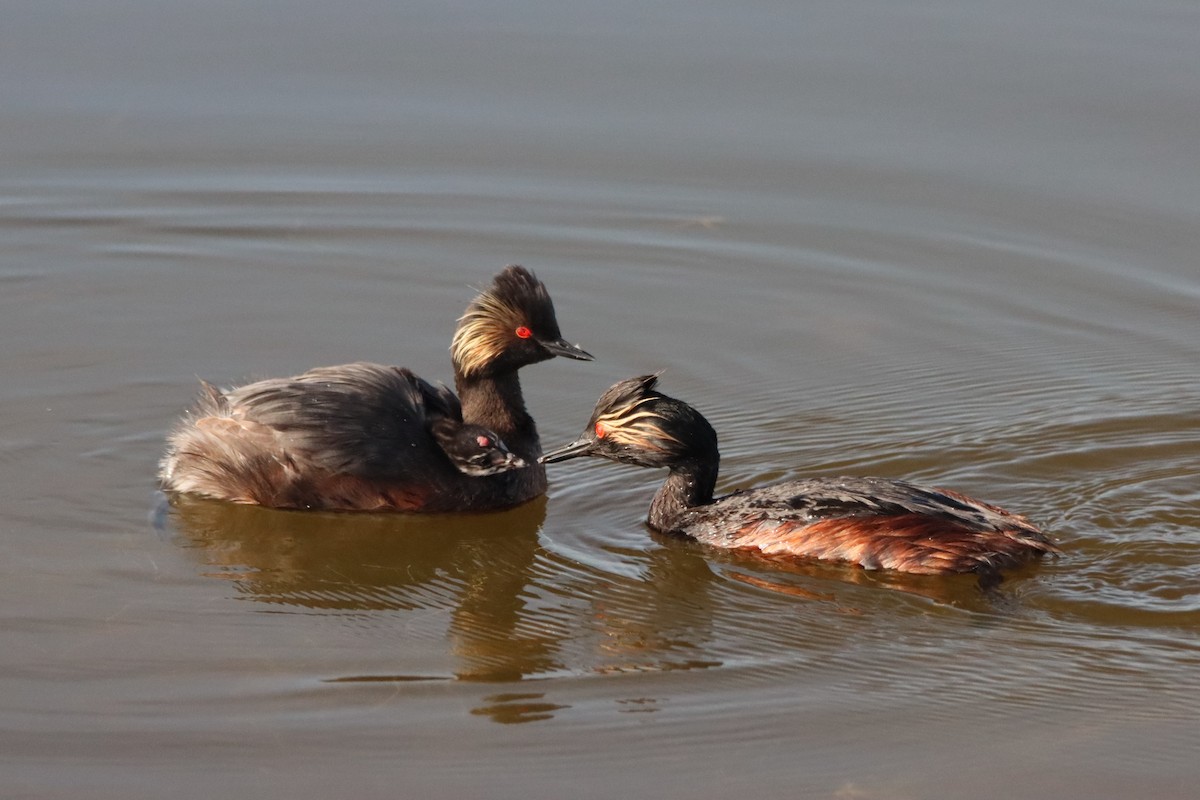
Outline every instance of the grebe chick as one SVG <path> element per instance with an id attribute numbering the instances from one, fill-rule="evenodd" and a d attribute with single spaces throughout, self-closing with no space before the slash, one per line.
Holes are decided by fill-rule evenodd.
<path id="1" fill-rule="evenodd" d="M 494 433 L 481 426 L 460 423 L 456 427 L 440 430 L 431 426 L 431 431 L 439 446 L 459 471 L 466 475 L 478 477 L 498 474 L 513 469 L 525 468 L 529 464 L 509 451 L 503 442 Z"/>
<path id="2" fill-rule="evenodd" d="M 545 493 L 545 468 L 535 462 L 542 452 L 535 424 L 525 408 L 517 371 L 522 367 L 558 356 L 592 361 L 589 353 L 563 340 L 548 292 L 532 273 L 519 266 L 509 266 L 472 301 L 458 324 L 450 350 L 459 396 L 444 387 L 435 388 L 406 369 L 363 362 L 315 369 L 293 378 L 270 379 L 223 391 L 204 383 L 198 404 L 170 435 L 159 473 L 162 488 L 236 502 L 283 508 L 431 512 L 496 510 L 517 505 Z"/>
<path id="3" fill-rule="evenodd" d="M 713 499 L 720 460 L 716 433 L 706 419 L 690 405 L 656 391 L 657 374 L 619 381 L 601 396 L 583 434 L 575 441 L 542 457 L 543 464 L 584 456 L 594 456 L 644 467 L 668 467 L 670 472 L 652 502 L 647 522 L 655 531 L 683 535 L 715 547 L 756 551 L 767 556 L 787 556 L 852 563 L 868 569 L 887 569 L 926 574 L 977 572 L 983 578 L 1046 553 L 1058 555 L 1061 550 L 1025 518 L 951 491 L 881 478 L 841 477 L 805 479 L 741 491 Z"/>

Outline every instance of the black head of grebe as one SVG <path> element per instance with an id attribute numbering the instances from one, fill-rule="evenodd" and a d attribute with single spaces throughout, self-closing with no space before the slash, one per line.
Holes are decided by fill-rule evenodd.
<path id="1" fill-rule="evenodd" d="M 505 373 L 558 356 L 589 362 L 593 357 L 577 345 L 563 339 L 557 321 L 553 303 L 544 285 L 525 268 L 513 264 L 498 274 L 490 287 L 475 298 L 459 320 L 450 348 L 457 375 L 467 378 Z"/>
<path id="2" fill-rule="evenodd" d="M 838 477 L 805 479 L 740 491 L 714 499 L 719 460 L 716 434 L 705 418 L 690 405 L 657 391 L 658 375 L 645 375 L 617 383 L 601 396 L 581 437 L 543 456 L 543 464 L 587 455 L 644 467 L 667 467 L 669 474 L 651 504 L 648 523 L 654 530 L 684 535 L 713 546 L 757 552 L 770 557 L 795 557 L 853 563 L 868 569 L 884 568 L 917 573 L 977 572 L 984 576 L 1047 553 L 1061 553 L 1048 537 L 1025 518 L 951 491 L 882 478 Z"/>

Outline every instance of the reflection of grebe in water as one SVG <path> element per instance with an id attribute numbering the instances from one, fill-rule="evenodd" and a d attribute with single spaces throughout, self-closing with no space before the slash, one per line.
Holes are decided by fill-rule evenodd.
<path id="1" fill-rule="evenodd" d="M 543 497 L 512 510 L 486 515 L 304 514 L 219 502 L 187 495 L 172 495 L 163 518 L 163 528 L 200 563 L 206 575 L 229 582 L 238 595 L 274 613 L 292 608 L 307 614 L 343 615 L 356 629 L 368 624 L 382 631 L 370 641 L 416 642 L 435 653 L 443 649 L 450 661 L 443 674 L 414 674 L 403 658 L 381 675 L 329 675 L 328 681 L 359 682 L 438 678 L 480 682 L 504 682 L 567 672 L 581 674 L 706 668 L 718 664 L 703 647 L 712 637 L 715 575 L 700 555 L 662 547 L 645 554 L 646 580 L 628 580 L 583 568 L 546 551 L 538 536 L 545 521 L 546 501 Z M 401 626 L 403 635 L 394 635 L 389 626 Z"/>
<path id="2" fill-rule="evenodd" d="M 164 524 L 193 553 L 208 575 L 229 581 L 239 595 L 277 611 L 288 608 L 317 613 L 367 612 L 352 615 L 352 626 L 378 625 L 383 633 L 372 641 L 395 639 L 387 626 L 401 624 L 407 642 L 421 636 L 434 651 L 445 648 L 447 617 L 440 615 L 409 616 L 412 610 L 448 611 L 452 661 L 446 674 L 411 676 L 471 680 L 512 680 L 562 669 L 558 652 L 565 632 L 535 618 L 539 612 L 526 604 L 540 549 L 537 536 L 546 515 L 544 497 L 507 511 L 487 515 L 303 514 L 219 502 L 187 495 L 172 495 Z M 359 676 L 328 676 L 334 680 L 363 678 Z M 406 677 L 386 674 L 380 680 Z M 401 661 L 396 673 L 406 671 Z"/>
<path id="3" fill-rule="evenodd" d="M 284 508 L 344 510 L 479 511 L 512 507 L 545 493 L 545 468 L 535 463 L 541 451 L 536 425 L 525 409 L 517 370 L 557 356 L 590 361 L 591 355 L 562 339 L 551 299 L 543 284 L 525 269 L 511 265 L 495 277 L 493 285 L 474 299 L 459 322 L 451 347 L 458 397 L 447 389 L 435 388 L 403 368 L 364 363 L 320 368 L 292 378 L 267 380 L 224 391 L 207 385 L 197 407 L 170 436 L 159 474 L 163 488 L 242 503 Z M 458 446 L 474 441 L 488 453 L 468 452 L 463 459 Z"/>
<path id="4" fill-rule="evenodd" d="M 647 375 L 619 382 L 602 395 L 581 438 L 543 457 L 546 463 L 587 455 L 647 467 L 668 467 L 668 476 L 652 501 L 647 523 L 656 531 L 683 535 L 712 546 L 761 554 L 849 563 L 871 569 L 887 569 L 926 574 L 973 572 L 987 578 L 1046 553 L 1058 554 L 1060 550 L 1025 518 L 950 491 L 879 478 L 813 478 L 740 491 L 714 499 L 719 457 L 716 434 L 705 418 L 689 405 L 656 391 L 657 375 Z"/>

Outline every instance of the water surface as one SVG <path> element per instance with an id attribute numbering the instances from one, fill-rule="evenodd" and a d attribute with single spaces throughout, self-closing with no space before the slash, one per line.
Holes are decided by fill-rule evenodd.
<path id="1" fill-rule="evenodd" d="M 158 4 L 127 0 L 93 5 L 9 3 L 0 43 L 0 327 L 6 346 L 0 455 L 0 632 L 0 795 L 19 797 L 424 797 L 790 796 L 855 798 L 1192 797 L 1200 739 L 1200 330 L 1200 164 L 1195 157 L 1200 12 L 1187 3 L 1107 3 L 609 4 L 589 10 L 533 1 L 510 4 Z M 826 566 L 773 566 L 651 536 L 641 522 L 659 474 L 605 463 L 552 464 L 549 497 L 500 515 L 425 517 L 285 513 L 184 498 L 158 511 L 153 477 L 164 434 L 190 400 L 197 376 L 225 384 L 362 358 L 399 364 L 446 381 L 452 325 L 475 290 L 506 263 L 525 263 L 549 284 L 565 335 L 598 355 L 595 364 L 554 361 L 523 372 L 527 398 L 548 446 L 574 438 L 603 388 L 633 374 L 664 369 L 663 389 L 700 407 L 722 436 L 722 490 L 815 474 L 877 474 L 947 485 L 1027 514 L 1055 534 L 1067 556 L 1017 572 L 991 595 L 966 578 L 914 578 Z"/>

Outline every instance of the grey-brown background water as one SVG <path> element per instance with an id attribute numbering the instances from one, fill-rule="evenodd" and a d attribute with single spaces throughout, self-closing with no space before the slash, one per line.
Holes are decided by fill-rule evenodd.
<path id="1" fill-rule="evenodd" d="M 583 8 L 551 3 L 124 3 L 6 2 L 0 32 L 0 327 L 5 345 L 0 468 L 0 636 L 0 793 L 7 797 L 729 797 L 1192 797 L 1200 774 L 1200 389 L 1197 385 L 1200 225 L 1200 8 L 1173 2 L 610 3 Z M 1027 513 L 1056 533 L 1068 556 L 1019 573 L 986 598 L 969 581 L 913 579 L 830 568 L 776 569 L 649 537 L 640 521 L 658 476 L 601 463 L 554 465 L 548 499 L 498 516 L 424 518 L 286 514 L 183 499 L 152 526 L 154 464 L 166 430 L 193 395 L 196 375 L 226 383 L 360 358 L 398 363 L 447 380 L 449 333 L 473 290 L 507 262 L 526 263 L 549 283 L 565 334 L 599 356 L 595 364 L 551 362 L 526 371 L 527 396 L 548 444 L 574 437 L 600 391 L 620 377 L 665 367 L 664 389 L 701 407 L 722 434 L 723 487 L 834 471 L 902 476 L 949 485 Z"/>

